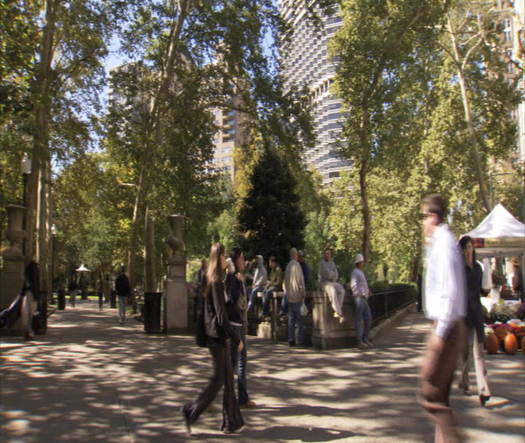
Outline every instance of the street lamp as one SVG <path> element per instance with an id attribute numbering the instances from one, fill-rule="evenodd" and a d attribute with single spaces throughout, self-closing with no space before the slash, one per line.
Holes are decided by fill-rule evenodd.
<path id="1" fill-rule="evenodd" d="M 51 302 L 53 303 L 54 298 L 55 280 L 56 253 L 56 243 L 57 229 L 55 224 L 52 224 L 51 227 L 50 232 L 52 240 L 52 245 L 51 243 L 52 251 L 51 276 Z"/>
<path id="2" fill-rule="evenodd" d="M 85 273 L 90 272 L 90 270 L 82 264 L 76 270 L 79 274 L 79 284 L 81 292 L 81 298 L 84 299 L 84 288 L 82 287 L 82 283 L 84 283 L 82 276 Z"/>
<path id="3" fill-rule="evenodd" d="M 26 231 L 27 228 L 26 223 L 27 199 L 27 188 L 28 178 L 32 171 L 32 163 L 30 158 L 29 158 L 27 153 L 24 153 L 21 161 L 20 170 L 23 177 L 23 205 L 26 209 L 24 212 L 23 221 L 23 230 L 25 234 L 24 239 L 22 245 L 22 252 L 25 257 L 26 251 L 27 234 Z"/>

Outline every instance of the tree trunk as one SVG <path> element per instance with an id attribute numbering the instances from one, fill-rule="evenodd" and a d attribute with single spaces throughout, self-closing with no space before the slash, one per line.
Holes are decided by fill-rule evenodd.
<path id="1" fill-rule="evenodd" d="M 142 166 L 139 176 L 136 190 L 136 194 L 132 222 L 131 232 L 128 251 L 127 264 L 128 276 L 132 293 L 134 291 L 136 280 L 135 266 L 136 260 L 136 252 L 138 248 L 138 232 L 140 221 L 140 215 L 142 212 L 144 197 L 144 183 L 145 167 Z"/>
<path id="2" fill-rule="evenodd" d="M 151 215 L 151 211 L 146 208 L 145 223 L 145 256 L 144 269 L 145 277 L 144 292 L 155 292 L 157 288 L 156 285 L 155 258 L 154 226 L 154 221 Z"/>
<path id="3" fill-rule="evenodd" d="M 473 121 L 471 105 L 468 93 L 468 87 L 462 66 L 463 66 L 463 61 L 461 57 L 450 18 L 448 17 L 447 25 L 454 53 L 454 57 L 461 91 L 461 96 L 464 109 L 465 119 L 467 126 L 468 133 L 471 145 L 471 154 L 474 165 L 476 177 L 478 182 L 481 201 L 487 213 L 490 213 L 492 208 L 484 176 L 482 161 L 480 153 L 481 148 L 479 139 L 476 132 Z"/>
<path id="4" fill-rule="evenodd" d="M 365 261 L 368 261 L 370 253 L 371 222 L 370 217 L 370 212 L 368 198 L 368 191 L 366 179 L 367 173 L 368 159 L 362 158 L 359 172 L 360 194 L 362 206 L 363 225 L 362 244 L 362 253 L 364 257 Z"/>
<path id="5" fill-rule="evenodd" d="M 47 0 L 42 42 L 39 58 L 39 66 L 32 93 L 34 106 L 34 119 L 32 163 L 32 171 L 28 179 L 27 190 L 26 237 L 26 262 L 35 258 L 35 232 L 37 221 L 39 217 L 37 210 L 39 182 L 40 175 L 49 152 L 49 123 L 51 112 L 50 88 L 51 80 L 51 67 L 54 55 L 54 41 L 56 17 L 57 0 Z"/>

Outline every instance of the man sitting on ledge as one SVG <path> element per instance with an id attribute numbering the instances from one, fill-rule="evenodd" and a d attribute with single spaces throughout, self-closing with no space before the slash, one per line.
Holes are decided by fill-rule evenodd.
<path id="1" fill-rule="evenodd" d="M 322 259 L 319 266 L 319 279 L 321 288 L 330 300 L 334 313 L 334 317 L 339 319 L 340 323 L 344 323 L 343 306 L 345 290 L 341 284 L 337 282 L 339 276 L 337 268 L 332 258 L 332 251 L 330 248 L 326 248 Z"/>

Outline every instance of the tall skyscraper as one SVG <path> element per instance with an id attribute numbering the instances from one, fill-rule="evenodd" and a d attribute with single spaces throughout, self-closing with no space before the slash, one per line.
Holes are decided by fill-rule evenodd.
<path id="1" fill-rule="evenodd" d="M 337 142 L 340 138 L 342 129 L 343 116 L 341 112 L 341 100 L 333 95 L 329 90 L 335 75 L 335 64 L 328 54 L 328 43 L 342 23 L 342 18 L 337 11 L 330 15 L 323 14 L 316 6 L 316 0 L 310 2 L 320 19 L 317 24 L 313 23 L 305 6 L 297 7 L 297 0 L 278 0 L 279 10 L 288 27 L 287 34 L 280 37 L 281 60 L 285 82 L 285 89 L 290 89 L 295 85 L 299 87 L 307 86 L 311 92 L 311 97 L 314 113 L 314 123 L 317 140 L 315 146 L 305 151 L 305 161 L 322 175 L 323 183 L 327 183 L 339 176 L 341 171 L 349 168 L 349 163 L 337 155 Z"/>

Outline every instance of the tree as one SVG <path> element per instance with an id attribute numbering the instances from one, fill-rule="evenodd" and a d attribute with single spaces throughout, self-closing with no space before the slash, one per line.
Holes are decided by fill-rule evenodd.
<path id="1" fill-rule="evenodd" d="M 272 148 L 265 147 L 251 175 L 251 187 L 246 197 L 241 204 L 238 219 L 241 244 L 245 252 L 249 256 L 260 254 L 267 258 L 273 254 L 283 266 L 289 259 L 289 251 L 291 247 L 302 248 L 304 244 L 303 230 L 305 225 L 305 220 L 299 205 L 299 197 L 296 192 L 296 183 L 287 165 Z"/>
<path id="2" fill-rule="evenodd" d="M 384 127 L 396 128 L 385 120 L 389 118 L 394 119 L 400 116 L 388 112 L 398 99 L 404 81 L 411 78 L 403 73 L 411 68 L 418 47 L 430 44 L 435 35 L 434 26 L 443 14 L 443 5 L 434 1 L 405 0 L 393 2 L 380 2 L 373 0 L 348 0 L 342 2 L 341 8 L 343 23 L 333 40 L 332 54 L 339 59 L 336 78 L 336 91 L 343 100 L 347 113 L 343 133 L 344 141 L 340 153 L 352 162 L 353 166 L 359 170 L 359 187 L 362 215 L 362 252 L 366 259 L 370 256 L 371 217 L 367 177 L 376 157 L 383 148 L 381 141 Z"/>
<path id="3" fill-rule="evenodd" d="M 451 73 L 451 82 L 458 84 L 467 129 L 468 141 L 468 148 L 479 191 L 479 198 L 486 212 L 490 212 L 493 206 L 491 201 L 487 184 L 488 169 L 487 161 L 490 156 L 498 157 L 511 146 L 515 144 L 516 130 L 510 114 L 518 106 L 520 99 L 517 86 L 523 72 L 512 77 L 505 73 L 505 63 L 512 63 L 501 44 L 502 38 L 498 24 L 500 11 L 495 8 L 493 1 L 481 0 L 459 0 L 454 2 L 446 17 L 446 32 L 441 40 L 444 55 L 449 58 L 454 69 Z M 516 70 L 520 69 L 517 62 Z"/>

